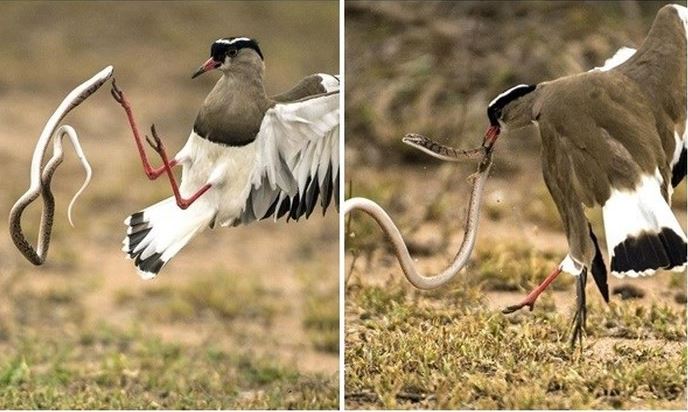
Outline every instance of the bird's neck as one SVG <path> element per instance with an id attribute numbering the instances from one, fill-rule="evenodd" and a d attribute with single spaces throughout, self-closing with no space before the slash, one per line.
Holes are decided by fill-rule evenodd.
<path id="1" fill-rule="evenodd" d="M 515 100 L 507 105 L 503 110 L 503 115 L 502 119 L 507 129 L 513 130 L 528 126 L 536 119 L 536 113 L 537 109 L 535 108 L 537 99 L 541 91 L 537 89 Z M 542 86 L 538 86 L 539 89 Z"/>
<path id="2" fill-rule="evenodd" d="M 226 71 L 206 98 L 197 116 L 193 129 L 201 136 L 209 140 L 231 145 L 243 145 L 255 139 L 260 127 L 265 111 L 272 105 L 266 94 L 263 83 L 262 70 L 258 73 L 236 68 Z"/>
<path id="3" fill-rule="evenodd" d="M 222 76 L 211 93 L 216 91 L 221 93 L 226 97 L 236 97 L 238 91 L 249 94 L 258 99 L 267 99 L 267 95 L 265 91 L 264 82 L 264 71 L 251 65 L 239 64 L 232 67 L 230 70 L 224 71 Z"/>

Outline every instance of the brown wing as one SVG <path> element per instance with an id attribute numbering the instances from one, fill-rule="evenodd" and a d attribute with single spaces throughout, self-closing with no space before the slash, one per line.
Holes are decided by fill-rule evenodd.
<path id="1" fill-rule="evenodd" d="M 272 97 L 273 100 L 279 103 L 292 102 L 311 96 L 331 92 L 339 89 L 339 77 L 337 76 L 326 74 L 313 74 L 306 77 L 289 90 L 281 94 Z"/>
<path id="2" fill-rule="evenodd" d="M 541 101 L 535 104 L 541 108 L 537 115 L 543 139 L 543 145 L 556 144 L 567 150 L 573 169 L 578 172 L 576 189 L 581 200 L 588 206 L 603 205 L 608 198 L 610 188 L 634 190 L 642 175 L 655 175 L 658 171 L 663 181 L 662 190 L 664 197 L 668 198 L 667 186 L 670 180 L 670 170 L 656 126 L 653 111 L 644 94 L 637 85 L 616 71 L 602 72 L 597 71 L 564 78 L 541 85 Z M 547 134 L 554 140 L 548 143 Z"/>
<path id="3" fill-rule="evenodd" d="M 684 6 L 668 5 L 660 9 L 647 36 L 638 51 L 627 61 L 613 69 L 633 80 L 645 95 L 656 119 L 657 131 L 660 137 L 668 166 L 673 169 L 672 183 L 675 187 L 685 175 L 686 115 L 686 60 L 687 56 L 686 21 L 688 12 Z M 682 158 L 684 159 L 682 167 L 676 167 Z"/>

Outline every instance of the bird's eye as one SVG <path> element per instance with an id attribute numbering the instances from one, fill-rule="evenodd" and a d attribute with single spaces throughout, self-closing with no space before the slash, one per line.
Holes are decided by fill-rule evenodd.
<path id="1" fill-rule="evenodd" d="M 228 49 L 227 55 L 230 57 L 235 57 L 237 55 L 238 51 L 237 49 L 230 49 L 229 51 Z"/>

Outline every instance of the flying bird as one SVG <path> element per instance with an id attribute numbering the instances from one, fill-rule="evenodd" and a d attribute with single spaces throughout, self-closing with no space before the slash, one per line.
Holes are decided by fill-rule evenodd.
<path id="1" fill-rule="evenodd" d="M 228 37 L 216 40 L 211 46 L 209 59 L 193 74 L 192 79 L 212 70 L 219 70 L 222 75 L 201 106 L 186 144 L 173 158 L 169 158 L 155 127 L 151 127 L 152 139 L 146 136 L 148 142 L 160 156 L 163 166 L 154 169 L 149 161 L 129 103 L 124 94 L 113 81 L 112 94 L 126 112 L 146 175 L 152 180 L 164 174 L 168 177 L 174 195 L 131 215 L 125 220 L 127 235 L 123 242 L 123 250 L 133 262 L 143 279 L 153 278 L 193 237 L 208 227 L 235 226 L 267 218 L 298 220 L 303 217 L 308 218 L 319 205 L 324 215 L 332 201 L 338 208 L 339 156 L 339 77 L 327 74 L 310 75 L 288 91 L 272 98 L 267 96 L 264 85 L 264 58 L 257 41 L 247 37 Z M 182 166 L 182 178 L 178 185 L 172 169 L 176 166 Z"/>
<path id="2" fill-rule="evenodd" d="M 601 68 L 533 85 L 518 85 L 499 95 L 489 104 L 487 112 L 491 125 L 485 140 L 494 140 L 502 132 L 535 124 L 542 140 L 541 158 L 544 180 L 557 207 L 567 236 L 569 253 L 549 276 L 521 302 L 505 309 L 506 314 L 527 306 L 531 309 L 539 295 L 563 271 L 577 277 L 577 305 L 572 342 L 581 337 L 585 324 L 585 286 L 589 271 L 604 299 L 608 302 L 607 269 L 596 236 L 584 213 L 585 207 L 602 206 L 610 272 L 617 277 L 651 276 L 659 269 L 685 272 L 687 255 L 686 236 L 670 207 L 672 191 L 686 176 L 686 37 L 688 10 L 680 5 L 668 5 L 660 9 L 646 38 L 638 50 L 623 48 Z"/>

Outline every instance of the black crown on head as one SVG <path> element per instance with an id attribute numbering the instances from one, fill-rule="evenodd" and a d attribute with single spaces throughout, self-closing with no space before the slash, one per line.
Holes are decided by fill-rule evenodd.
<path id="1" fill-rule="evenodd" d="M 218 62 L 223 62 L 226 55 L 233 51 L 239 51 L 240 49 L 247 48 L 253 49 L 260 57 L 263 61 L 264 58 L 257 41 L 253 39 L 245 37 L 229 37 L 225 38 L 221 38 L 215 41 L 211 46 L 210 54 L 213 59 Z"/>
<path id="2" fill-rule="evenodd" d="M 507 90 L 499 95 L 490 102 L 487 109 L 487 114 L 492 126 L 499 126 L 499 120 L 501 117 L 503 108 L 513 101 L 535 90 L 536 85 L 529 85 L 521 84 Z"/>

